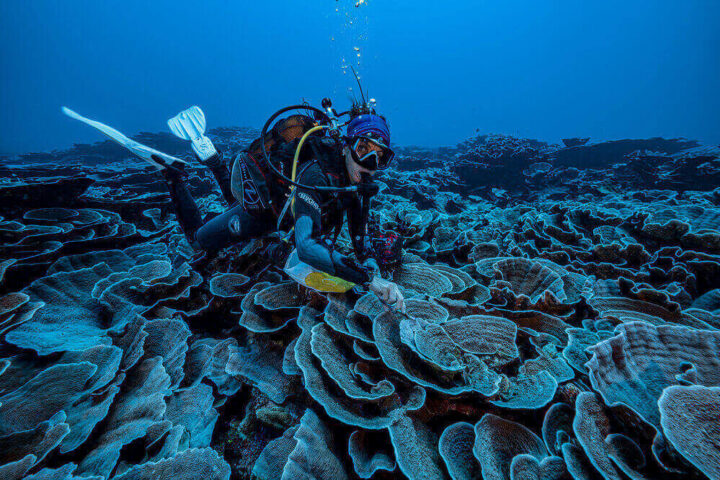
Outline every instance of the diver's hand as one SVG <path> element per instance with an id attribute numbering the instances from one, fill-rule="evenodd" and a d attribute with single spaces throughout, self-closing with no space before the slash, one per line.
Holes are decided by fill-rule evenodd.
<path id="1" fill-rule="evenodd" d="M 378 275 L 375 275 L 369 285 L 369 290 L 376 294 L 385 305 L 386 310 L 393 308 L 404 313 L 406 313 L 404 298 L 398 286 L 394 283 L 384 279 Z"/>

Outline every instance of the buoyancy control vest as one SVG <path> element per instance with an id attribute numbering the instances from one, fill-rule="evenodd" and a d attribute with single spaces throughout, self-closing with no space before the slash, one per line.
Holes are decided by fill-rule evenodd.
<path id="1" fill-rule="evenodd" d="M 290 173 L 296 148 L 301 137 L 318 123 L 310 117 L 298 114 L 279 120 L 267 134 L 254 140 L 247 149 L 239 154 L 233 161 L 231 186 L 234 197 L 242 203 L 245 209 L 252 214 L 270 210 L 277 218 L 289 193 L 289 184 L 270 170 L 265 162 L 262 150 L 262 142 L 275 168 L 287 177 Z M 301 151 L 299 169 L 316 155 L 313 148 L 305 148 Z M 312 133 L 310 137 L 321 137 L 323 132 Z"/>

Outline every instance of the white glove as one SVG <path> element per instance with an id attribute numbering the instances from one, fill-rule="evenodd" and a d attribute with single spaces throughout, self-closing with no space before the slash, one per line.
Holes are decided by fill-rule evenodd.
<path id="1" fill-rule="evenodd" d="M 373 278 L 369 285 L 369 290 L 376 294 L 378 297 L 384 304 L 386 311 L 392 308 L 406 314 L 406 308 L 403 296 L 399 288 L 396 284 L 376 275 Z"/>

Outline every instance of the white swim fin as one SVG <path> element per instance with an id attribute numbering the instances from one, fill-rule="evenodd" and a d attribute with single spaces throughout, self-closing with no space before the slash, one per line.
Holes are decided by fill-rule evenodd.
<path id="1" fill-rule="evenodd" d="M 131 139 L 115 129 L 98 121 L 92 120 L 82 116 L 70 109 L 63 106 L 62 110 L 66 115 L 89 125 L 95 128 L 120 145 L 124 147 L 138 157 L 146 161 L 156 167 L 162 169 L 168 166 L 176 167 L 184 165 L 188 163 L 176 157 L 164 153 L 142 144 Z M 152 158 L 153 156 L 158 157 L 160 161 Z"/>
<path id="2" fill-rule="evenodd" d="M 208 137 L 204 135 L 206 127 L 206 121 L 203 111 L 197 106 L 192 106 L 167 121 L 169 127 L 172 133 L 178 137 L 192 142 L 192 148 L 202 162 L 218 153 L 212 142 Z"/>

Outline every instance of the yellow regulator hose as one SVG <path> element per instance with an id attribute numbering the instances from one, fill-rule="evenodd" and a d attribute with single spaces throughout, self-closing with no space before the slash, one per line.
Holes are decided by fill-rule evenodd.
<path id="1" fill-rule="evenodd" d="M 300 141 L 296 149 L 294 157 L 292 169 L 291 179 L 294 183 L 296 180 L 296 174 L 299 155 L 304 144 L 307 138 L 313 133 L 320 130 L 328 128 L 328 126 L 323 125 L 319 125 L 314 127 L 309 130 L 302 136 Z M 291 195 L 291 210 L 294 215 L 294 197 L 295 185 L 292 184 L 290 193 Z"/>

